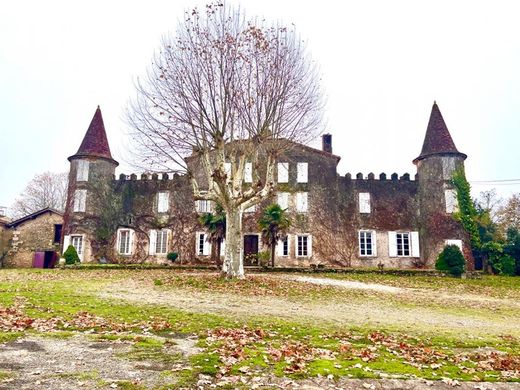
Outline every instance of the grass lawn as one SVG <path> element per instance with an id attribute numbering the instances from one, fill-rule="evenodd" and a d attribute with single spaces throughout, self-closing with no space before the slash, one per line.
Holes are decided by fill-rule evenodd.
<path id="1" fill-rule="evenodd" d="M 466 280 L 420 276 L 396 276 L 377 273 L 349 274 L 318 274 L 316 278 L 346 282 L 345 286 L 309 283 L 295 280 L 294 275 L 256 274 L 239 281 L 227 281 L 209 272 L 147 269 L 139 270 L 98 269 L 16 270 L 0 269 L 0 358 L 25 340 L 29 343 L 49 343 L 47 348 L 82 348 L 85 344 L 104 353 L 97 356 L 116 368 L 104 372 L 102 367 L 90 367 L 82 356 L 74 370 L 64 367 L 63 372 L 38 374 L 49 389 L 62 381 L 75 385 L 82 383 L 99 388 L 172 388 L 219 385 L 225 388 L 264 386 L 286 380 L 301 381 L 312 378 L 338 383 L 354 378 L 385 379 L 389 378 L 449 381 L 520 382 L 520 278 L 484 276 L 480 279 Z M 0 366 L 0 389 L 3 382 L 15 384 L 29 374 L 14 362 Z M 119 372 L 141 369 L 142 377 L 111 379 L 109 373 L 117 369 L 117 364 L 125 365 Z M 396 287 L 388 291 L 347 284 L 357 282 Z M 151 380 L 142 379 L 149 374 Z"/>

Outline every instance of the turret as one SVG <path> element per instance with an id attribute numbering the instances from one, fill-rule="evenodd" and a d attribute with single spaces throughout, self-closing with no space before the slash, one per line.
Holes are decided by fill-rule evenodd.
<path id="1" fill-rule="evenodd" d="M 460 224 L 454 220 L 452 214 L 458 210 L 457 195 L 451 181 L 455 172 L 464 169 L 465 154 L 458 151 L 448 129 L 436 102 L 434 102 L 431 112 L 421 153 L 413 162 L 417 166 L 420 216 L 422 229 L 421 240 L 421 257 L 427 260 L 429 265 L 433 265 L 439 253 L 447 242 L 461 242 L 464 254 L 467 260 L 472 259 L 467 235 Z"/>

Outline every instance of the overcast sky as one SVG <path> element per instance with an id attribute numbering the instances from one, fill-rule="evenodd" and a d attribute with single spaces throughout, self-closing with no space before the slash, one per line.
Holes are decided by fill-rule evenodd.
<path id="1" fill-rule="evenodd" d="M 228 2 L 240 5 L 248 15 L 295 25 L 321 69 L 327 100 L 325 131 L 333 134 L 333 152 L 341 156 L 339 173 L 416 173 L 412 161 L 420 152 L 432 104 L 436 100 L 458 149 L 468 155 L 466 171 L 475 193 L 495 186 L 502 196 L 520 191 L 520 181 L 485 185 L 477 181 L 520 179 L 520 3 L 516 1 L 387 1 L 316 1 L 244 0 Z M 115 159 L 122 163 L 118 173 L 132 173 L 124 163 L 125 125 L 121 115 L 128 100 L 134 93 L 134 79 L 144 74 L 163 33 L 173 31 L 184 10 L 207 1 L 73 1 L 10 1 L 3 4 L 0 18 L 0 205 L 9 207 L 33 175 L 47 171 L 68 171 L 67 157 L 76 152 L 97 106 L 101 106 L 110 145 Z"/>

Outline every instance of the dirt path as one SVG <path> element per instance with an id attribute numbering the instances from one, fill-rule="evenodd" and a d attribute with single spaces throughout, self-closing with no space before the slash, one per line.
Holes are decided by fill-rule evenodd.
<path id="1" fill-rule="evenodd" d="M 127 280 L 121 283 L 111 285 L 106 290 L 99 292 L 100 297 L 137 303 L 163 305 L 198 313 L 211 313 L 242 317 L 261 316 L 272 316 L 295 320 L 319 321 L 343 325 L 350 325 L 397 328 L 404 331 L 416 330 L 421 331 L 444 330 L 458 333 L 494 335 L 508 334 L 513 335 L 520 335 L 520 330 L 517 324 L 506 317 L 496 316 L 490 318 L 478 313 L 463 313 L 456 310 L 445 310 L 441 307 L 435 308 L 418 305 L 399 304 L 399 294 L 417 294 L 413 289 L 397 289 L 390 286 L 367 284 L 365 288 L 380 291 L 384 290 L 393 296 L 394 302 L 377 299 L 328 300 L 321 302 L 297 301 L 271 296 L 254 297 L 218 293 L 211 291 L 193 290 L 189 291 Z M 328 283 L 340 284 L 347 288 L 358 288 L 364 284 L 321 278 Z M 306 283 L 320 283 L 320 278 L 310 278 L 298 279 L 285 275 L 280 277 L 287 277 Z M 427 294 L 437 294 L 431 291 L 423 292 L 423 298 L 428 299 Z"/>

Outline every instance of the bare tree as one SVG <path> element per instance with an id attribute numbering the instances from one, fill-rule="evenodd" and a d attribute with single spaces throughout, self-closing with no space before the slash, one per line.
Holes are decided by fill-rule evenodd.
<path id="1" fill-rule="evenodd" d="M 498 209 L 496 213 L 497 220 L 497 224 L 499 228 L 500 233 L 505 237 L 506 233 L 509 228 L 513 228 L 520 231 L 520 193 L 516 193 L 506 200 Z"/>
<path id="2" fill-rule="evenodd" d="M 35 176 L 28 184 L 25 189 L 15 201 L 11 208 L 11 213 L 14 218 L 19 218 L 45 208 L 52 208 L 59 211 L 64 211 L 67 197 L 68 173 L 61 173 L 45 172 Z"/>
<path id="3" fill-rule="evenodd" d="M 317 135 L 323 107 L 317 69 L 308 55 L 302 42 L 292 28 L 268 26 L 256 20 L 247 20 L 241 10 L 234 10 L 218 2 L 206 6 L 204 12 L 196 9 L 186 13 L 174 36 L 165 37 L 144 81 L 138 81 L 136 99 L 131 103 L 127 112 L 136 151 L 141 161 L 156 169 L 185 170 L 190 177 L 195 198 L 212 200 L 222 205 L 227 221 L 225 258 L 223 269 L 229 277 L 243 277 L 242 211 L 267 198 L 273 189 L 276 158 L 295 142 L 306 143 Z M 244 172 L 252 167 L 252 185 L 243 185 Z"/>

